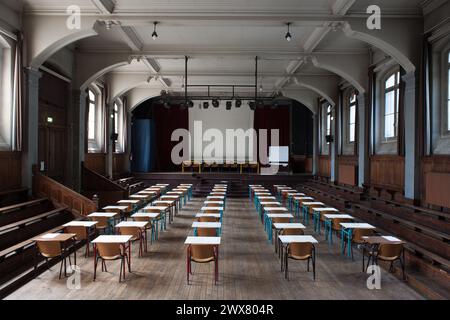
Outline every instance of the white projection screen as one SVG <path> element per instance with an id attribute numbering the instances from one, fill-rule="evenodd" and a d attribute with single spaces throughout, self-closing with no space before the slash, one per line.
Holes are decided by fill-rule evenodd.
<path id="1" fill-rule="evenodd" d="M 269 162 L 272 163 L 285 163 L 289 162 L 289 147 L 287 146 L 270 146 L 269 149 Z"/>
<path id="2" fill-rule="evenodd" d="M 226 110 L 226 101 L 221 101 L 218 108 L 213 107 L 210 100 L 208 109 L 203 108 L 203 101 L 194 101 L 194 107 L 189 109 L 189 130 L 191 137 L 190 150 L 192 159 L 200 161 L 213 161 L 217 163 L 232 162 L 256 161 L 256 147 L 257 141 L 256 137 L 253 138 L 253 131 L 254 112 L 247 106 L 247 101 L 243 101 L 240 108 L 235 108 L 235 101 L 232 101 L 232 106 L 230 110 Z M 251 140 L 246 136 L 252 136 Z M 233 132 L 233 136 L 229 135 Z"/>

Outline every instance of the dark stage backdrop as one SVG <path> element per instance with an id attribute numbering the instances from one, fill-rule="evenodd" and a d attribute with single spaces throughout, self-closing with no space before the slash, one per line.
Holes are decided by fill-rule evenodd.
<path id="1" fill-rule="evenodd" d="M 268 156 L 268 149 L 271 144 L 270 137 L 271 137 L 270 130 L 275 129 L 279 129 L 279 146 L 289 146 L 290 142 L 290 121 L 289 106 L 280 106 L 276 108 L 272 108 L 268 106 L 265 106 L 261 108 L 256 108 L 254 115 L 254 127 L 257 132 L 259 137 L 259 129 L 267 129 L 268 138 L 267 143 L 268 146 L 266 152 Z M 259 139 L 258 141 L 258 160 L 259 158 Z"/>

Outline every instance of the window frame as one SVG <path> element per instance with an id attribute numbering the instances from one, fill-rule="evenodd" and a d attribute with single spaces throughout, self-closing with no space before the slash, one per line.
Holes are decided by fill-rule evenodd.
<path id="1" fill-rule="evenodd" d="M 348 115 L 347 131 L 348 129 L 347 139 L 347 143 L 353 145 L 356 141 L 356 135 L 357 115 L 356 117 L 358 103 L 357 94 L 356 90 L 351 90 L 350 93 L 347 98 L 348 105 L 347 109 Z M 351 108 L 354 107 L 354 121 L 352 124 L 351 113 Z M 353 124 L 353 140 L 351 140 L 351 128 Z M 354 95 L 355 100 L 352 102 L 351 100 Z"/>
<path id="2" fill-rule="evenodd" d="M 399 67 L 395 67 L 394 69 L 390 69 L 381 79 L 381 86 L 380 90 L 381 94 L 380 101 L 380 129 L 379 133 L 380 137 L 380 144 L 387 143 L 397 142 L 398 138 L 399 116 L 400 91 L 401 83 L 401 76 Z M 394 116 L 394 136 L 390 137 L 385 137 L 386 123 L 386 94 L 394 91 L 394 112 L 392 113 Z M 394 85 L 390 87 L 386 88 L 386 81 L 392 76 L 394 76 Z"/>
<path id="3" fill-rule="evenodd" d="M 443 71 L 442 74 L 442 104 L 443 108 L 442 109 L 441 134 L 441 138 L 450 138 L 450 48 L 447 47 L 445 51 L 444 49 L 442 60 Z"/>
<path id="4" fill-rule="evenodd" d="M 113 133 L 117 133 L 118 137 L 114 144 L 115 144 L 115 148 L 114 153 L 120 154 L 125 153 L 124 136 L 124 107 L 123 103 L 120 98 L 113 102 L 113 116 L 114 114 L 113 123 Z"/>
<path id="5" fill-rule="evenodd" d="M 103 94 L 102 90 L 96 85 L 90 85 L 87 90 L 87 109 L 86 134 L 88 153 L 104 153 L 105 147 L 104 138 L 105 134 L 104 129 L 105 131 L 104 117 L 105 115 L 103 101 L 102 103 Z M 95 135 L 94 139 L 89 138 L 89 124 L 90 110 L 92 104 L 95 109 Z M 89 92 L 92 92 L 94 94 L 95 100 L 90 100 Z"/>
<path id="6" fill-rule="evenodd" d="M 14 119 L 15 115 L 14 106 L 13 90 L 14 68 L 14 58 L 13 58 L 15 43 L 14 41 L 0 34 L 0 113 L 0 151 L 9 151 L 13 150 L 13 144 L 15 132 L 15 123 Z"/>

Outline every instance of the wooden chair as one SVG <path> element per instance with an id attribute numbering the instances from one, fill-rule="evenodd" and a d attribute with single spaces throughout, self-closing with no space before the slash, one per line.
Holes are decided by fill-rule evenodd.
<path id="1" fill-rule="evenodd" d="M 75 239 L 75 240 L 79 242 L 84 241 L 86 242 L 85 249 L 85 258 L 90 256 L 89 255 L 90 252 L 89 235 L 86 227 L 82 226 L 69 226 L 65 227 L 65 233 L 71 233 L 76 234 Z M 75 253 L 76 255 L 76 250 Z"/>
<path id="2" fill-rule="evenodd" d="M 98 223 L 95 225 L 95 229 L 98 230 L 99 234 L 103 233 L 104 234 L 108 233 L 106 231 L 110 229 L 109 218 L 105 217 L 91 217 L 89 218 L 93 221 L 95 221 Z"/>
<path id="3" fill-rule="evenodd" d="M 353 260 L 353 244 L 360 245 L 365 245 L 365 240 L 364 242 L 363 237 L 373 235 L 373 230 L 371 229 L 353 229 L 352 232 L 352 240 L 351 238 L 352 245 L 350 246 L 351 250 L 351 256 Z M 345 254 L 345 250 L 346 246 L 344 246 L 344 252 Z"/>
<path id="4" fill-rule="evenodd" d="M 287 251 L 285 255 L 285 278 L 289 280 L 288 261 L 289 259 L 298 260 L 307 260 L 307 270 L 309 273 L 309 268 L 310 260 L 312 261 L 313 273 L 313 278 L 315 281 L 315 246 L 311 243 L 306 242 L 304 243 L 292 243 L 287 246 Z"/>
<path id="5" fill-rule="evenodd" d="M 59 275 L 59 279 L 61 279 L 61 277 L 63 265 L 63 263 L 65 267 L 66 262 L 66 258 L 64 254 L 63 250 L 59 241 L 36 241 L 36 244 L 39 252 L 42 257 L 44 257 L 47 269 L 50 269 L 49 263 L 49 259 L 60 257 L 61 259 L 60 270 Z M 37 261 L 36 259 L 35 270 L 37 269 Z M 70 259 L 70 255 L 69 258 L 69 262 L 71 265 Z"/>
<path id="6" fill-rule="evenodd" d="M 216 237 L 217 235 L 217 229 L 215 228 L 197 228 L 197 236 L 212 237 Z"/>
<path id="7" fill-rule="evenodd" d="M 128 265 L 129 272 L 131 272 L 130 267 L 128 260 L 128 256 L 126 250 L 122 250 L 121 244 L 115 243 L 97 243 L 96 246 L 97 255 L 95 260 L 94 258 L 94 282 L 96 279 L 96 273 L 98 261 L 100 258 L 102 261 L 102 272 L 105 271 L 107 272 L 106 261 L 119 260 L 120 258 L 121 262 L 119 280 L 120 283 L 122 279 L 122 272 L 124 281 L 125 279 L 125 264 L 129 264 Z"/>
<path id="8" fill-rule="evenodd" d="M 133 237 L 130 240 L 131 243 L 138 241 L 139 241 L 139 257 L 143 257 L 143 242 L 144 244 L 144 249 L 146 253 L 147 251 L 147 246 L 146 235 L 145 230 L 135 227 L 120 227 L 118 232 L 122 235 L 128 235 Z"/>
<path id="9" fill-rule="evenodd" d="M 155 231 L 154 230 L 154 225 L 152 219 L 148 217 L 134 217 L 134 221 L 137 221 L 148 222 L 148 224 L 145 228 L 144 230 L 146 234 L 145 235 L 146 240 L 147 238 L 147 231 L 150 230 L 151 245 L 153 243 L 153 239 Z"/>
<path id="10" fill-rule="evenodd" d="M 214 262 L 214 274 L 215 284 L 217 284 L 218 278 L 218 253 L 215 246 L 211 245 L 189 245 L 187 252 L 187 282 L 189 285 L 189 275 L 193 275 L 191 262 L 201 263 L 205 263 Z"/>
<path id="11" fill-rule="evenodd" d="M 404 245 L 400 243 L 398 244 L 380 244 L 377 251 L 373 251 L 369 250 L 369 259 L 367 265 L 367 269 L 372 259 L 372 264 L 378 265 L 378 260 L 387 261 L 385 262 L 390 262 L 389 272 L 393 273 L 393 265 L 396 260 L 399 260 L 401 265 L 402 271 L 403 280 L 406 280 L 405 272 L 404 249 Z"/>

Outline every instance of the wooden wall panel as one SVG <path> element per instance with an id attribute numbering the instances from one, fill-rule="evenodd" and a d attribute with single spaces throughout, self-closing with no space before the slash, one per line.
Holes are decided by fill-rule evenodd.
<path id="1" fill-rule="evenodd" d="M 358 186 L 358 158 L 355 156 L 338 156 L 338 183 L 343 184 L 354 186 Z"/>
<path id="2" fill-rule="evenodd" d="M 3 191 L 20 187 L 21 185 L 21 152 L 1 151 L 0 154 L 0 191 Z"/>
<path id="3" fill-rule="evenodd" d="M 95 211 L 97 207 L 93 201 L 70 189 L 50 178 L 37 172 L 34 172 L 33 181 L 33 192 L 36 196 L 49 198 L 55 205 L 63 206 L 67 206 L 72 213 L 76 215 L 81 215 L 85 216 L 90 213 Z"/>
<path id="4" fill-rule="evenodd" d="M 433 206 L 444 207 L 450 209 L 450 204 L 448 203 L 450 200 L 449 194 L 450 194 L 449 188 L 444 186 L 447 178 L 450 173 L 450 156 L 437 155 L 431 156 L 423 157 L 421 161 L 422 170 L 421 197 L 422 205 L 427 206 Z M 435 189 L 436 185 L 444 184 L 439 188 Z M 438 200 L 445 198 L 446 201 Z M 442 177 L 438 175 L 442 173 Z"/>
<path id="5" fill-rule="evenodd" d="M 115 177 L 120 176 L 128 171 L 126 168 L 126 160 L 127 154 L 123 153 L 119 153 L 121 154 L 114 154 L 113 157 L 113 176 Z"/>
<path id="6" fill-rule="evenodd" d="M 378 155 L 370 157 L 370 185 L 384 188 L 388 190 L 393 190 L 403 192 L 404 188 L 404 157 L 398 156 L 385 156 Z"/>
<path id="7" fill-rule="evenodd" d="M 308 173 L 312 173 L 313 169 L 313 158 L 311 157 L 307 157 L 305 161 L 305 172 Z"/>
<path id="8" fill-rule="evenodd" d="M 102 153 L 88 153 L 86 154 L 85 155 L 85 159 L 84 163 L 86 167 L 102 175 L 106 175 L 106 154 Z"/>
<path id="9" fill-rule="evenodd" d="M 328 156 L 320 155 L 318 161 L 318 175 L 324 177 L 329 177 L 331 176 L 331 172 L 330 157 Z"/>

